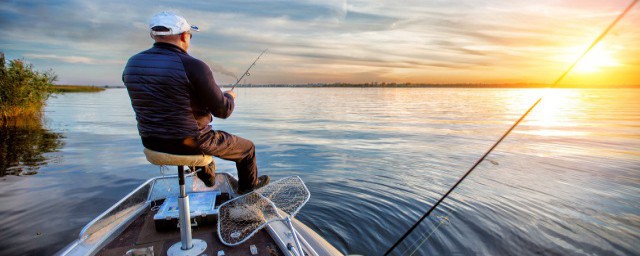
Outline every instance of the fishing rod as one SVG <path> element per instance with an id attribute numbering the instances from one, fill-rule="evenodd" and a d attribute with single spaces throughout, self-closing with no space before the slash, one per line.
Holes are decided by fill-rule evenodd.
<path id="1" fill-rule="evenodd" d="M 481 163 L 511 132 L 542 100 L 546 93 L 537 99 L 537 100 L 492 146 L 481 158 L 477 160 L 473 166 L 436 202 L 418 221 L 413 224 L 396 243 L 385 252 L 385 256 L 390 254 L 416 227 L 435 210 L 440 203 Z M 563 74 L 559 76 L 549 88 L 553 88 L 563 80 L 566 76 L 590 50 L 606 36 L 610 31 L 629 11 L 639 0 L 633 0 L 625 10 L 601 33 L 591 44 L 572 64 Z"/>
<path id="2" fill-rule="evenodd" d="M 260 58 L 268 49 L 267 47 L 266 49 L 262 51 L 262 52 L 254 61 L 243 74 L 232 87 L 231 90 L 232 91 L 239 83 L 242 79 L 242 78 L 246 76 L 250 76 L 249 70 L 253 67 Z"/>

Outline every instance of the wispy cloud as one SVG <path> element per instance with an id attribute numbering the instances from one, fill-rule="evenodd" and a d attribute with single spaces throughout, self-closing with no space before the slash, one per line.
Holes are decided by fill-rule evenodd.
<path id="1" fill-rule="evenodd" d="M 32 54 L 28 53 L 23 56 L 28 59 L 39 59 L 54 60 L 69 63 L 93 64 L 124 64 L 124 61 L 110 60 L 99 60 L 87 57 L 77 56 L 60 56 L 52 54 Z"/>
<path id="2" fill-rule="evenodd" d="M 271 51 L 258 63 L 249 80 L 254 83 L 358 82 L 375 80 L 406 82 L 478 81 L 483 82 L 524 80 L 546 82 L 566 64 L 556 57 L 566 55 L 565 51 L 589 43 L 629 1 L 612 1 L 590 0 L 577 2 L 537 1 L 436 1 L 295 0 L 230 2 L 222 1 L 192 1 L 186 5 L 181 2 L 143 0 L 134 2 L 121 0 L 108 1 L 61 0 L 57 1 L 16 1 L 3 3 L 0 8 L 0 47 L 9 57 L 24 58 L 55 68 L 61 80 L 119 84 L 123 65 L 130 56 L 151 46 L 146 23 L 154 13 L 164 10 L 172 10 L 186 17 L 191 23 L 199 25 L 202 31 L 194 37 L 190 54 L 207 62 L 215 72 L 219 83 L 233 83 L 261 50 L 268 47 Z M 640 32 L 636 25 L 640 18 L 636 8 L 613 32 L 605 43 L 621 52 L 619 69 L 627 73 L 640 72 L 637 61 L 629 57 L 639 52 Z"/>

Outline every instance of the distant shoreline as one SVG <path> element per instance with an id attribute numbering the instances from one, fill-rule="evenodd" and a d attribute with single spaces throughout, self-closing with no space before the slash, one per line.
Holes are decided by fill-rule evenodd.
<path id="1" fill-rule="evenodd" d="M 87 92 L 98 92 L 103 91 L 106 89 L 102 87 L 93 86 L 81 85 L 52 85 L 53 93 L 66 93 Z"/>
<path id="2" fill-rule="evenodd" d="M 315 88 L 481 88 L 497 88 L 520 89 L 536 88 L 543 89 L 548 87 L 550 85 L 540 84 L 392 84 L 349 84 L 338 83 L 334 84 L 254 84 L 240 84 L 235 87 L 242 88 L 267 88 L 271 87 L 275 88 L 282 87 Z M 555 87 L 556 88 L 594 89 L 606 89 L 629 88 L 640 88 L 640 85 L 621 85 L 599 86 L 587 86 L 565 85 L 560 85 Z M 232 86 L 221 86 L 227 88 Z"/>
<path id="3" fill-rule="evenodd" d="M 481 89 L 485 88 L 490 89 L 496 89 L 500 88 L 511 89 L 542 89 L 547 88 L 548 85 L 540 84 L 343 84 L 337 83 L 339 84 L 240 84 L 235 87 L 240 88 L 474 88 Z M 565 85 L 559 85 L 554 88 L 573 89 L 640 89 L 640 85 L 621 85 L 599 86 L 587 86 Z M 121 88 L 127 88 L 123 85 L 106 85 L 104 86 L 92 86 L 95 87 L 108 89 Z M 228 89 L 232 85 L 220 85 L 220 87 Z M 80 87 L 87 87 L 85 86 L 77 86 Z"/>

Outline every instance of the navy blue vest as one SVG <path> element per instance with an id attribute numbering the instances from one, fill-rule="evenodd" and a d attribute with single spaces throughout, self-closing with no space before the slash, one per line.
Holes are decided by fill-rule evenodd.
<path id="1" fill-rule="evenodd" d="M 197 137 L 199 133 L 198 124 L 191 107 L 190 84 L 186 71 L 178 52 L 163 47 L 154 47 L 130 58 L 123 72 L 123 81 L 128 91 L 137 120 L 140 137 L 151 137 L 167 139 L 182 139 L 186 137 Z"/>

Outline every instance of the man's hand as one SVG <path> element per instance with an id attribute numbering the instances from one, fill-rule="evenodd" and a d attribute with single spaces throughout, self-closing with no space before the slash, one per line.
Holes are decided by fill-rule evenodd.
<path id="1" fill-rule="evenodd" d="M 229 95 L 235 100 L 236 96 L 236 93 L 232 90 L 228 90 L 224 92 L 224 94 L 228 94 Z"/>

